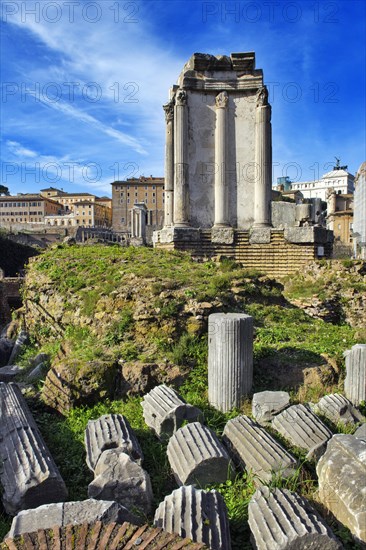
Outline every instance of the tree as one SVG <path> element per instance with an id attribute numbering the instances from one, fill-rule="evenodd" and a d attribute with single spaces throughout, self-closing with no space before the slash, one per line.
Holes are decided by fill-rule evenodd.
<path id="1" fill-rule="evenodd" d="M 6 187 L 0 184 L 0 197 L 1 195 L 10 196 L 10 193 L 8 187 Z"/>

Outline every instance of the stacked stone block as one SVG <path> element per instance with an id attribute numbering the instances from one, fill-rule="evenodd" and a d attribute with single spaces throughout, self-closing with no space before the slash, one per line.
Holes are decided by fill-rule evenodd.
<path id="1" fill-rule="evenodd" d="M 136 437 L 128 421 L 123 415 L 117 414 L 108 414 L 102 416 L 96 420 L 90 420 L 85 431 L 86 462 L 90 470 L 94 471 L 100 457 L 104 451 L 116 448 L 121 449 L 132 459 L 141 464 L 143 457 L 143 453 Z"/>
<path id="2" fill-rule="evenodd" d="M 85 433 L 85 441 L 88 467 L 94 472 L 94 480 L 88 485 L 88 496 L 95 499 L 115 501 L 130 509 L 139 509 L 147 515 L 150 511 L 153 496 L 149 474 L 141 467 L 143 455 L 136 437 L 127 420 L 121 415 L 105 415 L 94 421 L 89 421 Z"/>

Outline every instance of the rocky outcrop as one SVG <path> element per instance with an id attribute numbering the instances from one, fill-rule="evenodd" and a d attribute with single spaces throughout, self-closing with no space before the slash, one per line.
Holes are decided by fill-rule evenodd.
<path id="1" fill-rule="evenodd" d="M 60 413 L 65 414 L 73 407 L 83 404 L 93 404 L 105 398 L 113 398 L 118 390 L 119 378 L 119 372 L 117 362 L 101 360 L 87 361 L 64 358 L 53 364 L 47 375 L 43 390 L 43 399 L 47 405 L 59 411 Z"/>

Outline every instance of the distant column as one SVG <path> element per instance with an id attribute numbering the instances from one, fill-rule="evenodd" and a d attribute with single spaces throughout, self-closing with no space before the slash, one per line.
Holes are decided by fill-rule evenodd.
<path id="1" fill-rule="evenodd" d="M 259 227 L 271 226 L 271 197 L 272 175 L 272 154 L 271 131 L 271 107 L 268 103 L 268 89 L 264 86 L 258 90 L 256 99 L 255 142 L 255 181 L 254 204 L 254 226 Z"/>
<path id="2" fill-rule="evenodd" d="M 183 227 L 189 226 L 189 203 L 188 180 L 187 145 L 188 140 L 187 117 L 187 95 L 184 90 L 179 89 L 176 94 L 175 98 L 174 121 L 174 150 L 175 154 L 174 179 L 174 226 Z"/>
<path id="3" fill-rule="evenodd" d="M 215 209 L 214 226 L 228 226 L 228 192 L 226 178 L 227 146 L 226 125 L 228 105 L 228 95 L 225 90 L 216 96 L 216 121 L 215 144 L 215 161 L 216 165 L 215 178 Z"/>
<path id="4" fill-rule="evenodd" d="M 239 408 L 245 396 L 249 394 L 252 386 L 253 370 L 253 318 L 247 314 L 223 313 L 209 315 L 208 336 L 208 397 L 211 405 L 222 412 L 227 412 L 234 408 Z"/>
<path id="5" fill-rule="evenodd" d="M 164 187 L 165 193 L 164 197 L 165 201 L 164 206 L 164 226 L 168 227 L 173 224 L 174 200 L 174 102 L 173 100 L 163 106 L 165 112 L 166 124 L 166 135 L 165 158 L 165 183 Z"/>

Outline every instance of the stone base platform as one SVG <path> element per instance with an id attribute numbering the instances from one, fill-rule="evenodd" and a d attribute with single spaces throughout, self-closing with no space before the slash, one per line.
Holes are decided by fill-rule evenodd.
<path id="1" fill-rule="evenodd" d="M 220 231 L 216 228 L 208 229 L 170 227 L 154 232 L 154 247 L 162 249 L 188 251 L 195 257 L 201 259 L 220 256 L 231 258 L 241 263 L 248 269 L 255 269 L 271 276 L 279 276 L 294 272 L 313 260 L 331 257 L 333 244 L 333 232 L 317 226 L 310 226 L 306 227 L 292 227 L 283 230 L 265 227 L 252 228 L 248 231 L 226 228 Z"/>

